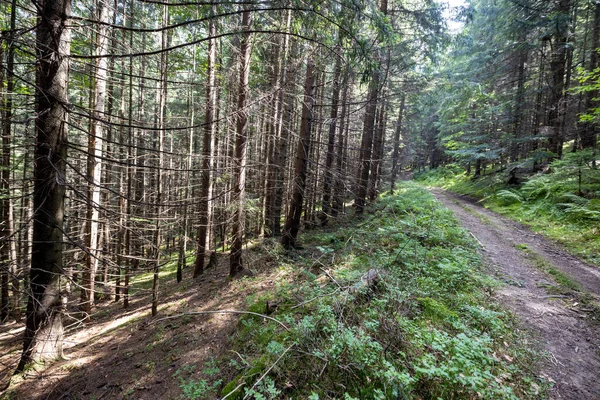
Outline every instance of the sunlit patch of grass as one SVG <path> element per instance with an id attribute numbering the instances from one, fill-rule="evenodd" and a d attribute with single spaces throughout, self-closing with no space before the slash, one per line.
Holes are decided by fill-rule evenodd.
<path id="1" fill-rule="evenodd" d="M 130 284 L 131 288 L 130 294 L 134 294 L 136 290 L 146 290 L 151 289 L 153 281 L 154 274 L 152 270 L 140 273 L 133 272 L 134 274 L 131 279 Z M 177 254 L 173 253 L 168 260 L 163 260 L 163 265 L 160 266 L 159 271 L 159 280 L 162 281 L 176 279 L 177 267 Z M 188 260 L 193 259 L 194 252 L 189 250 L 187 257 Z M 186 272 L 193 267 L 188 263 Z"/>
<path id="2" fill-rule="evenodd" d="M 490 171 L 476 179 L 465 175 L 464 170 L 455 164 L 418 175 L 417 179 L 428 185 L 442 187 L 457 193 L 469 195 L 481 199 L 485 206 L 515 220 L 530 226 L 532 230 L 560 243 L 573 253 L 600 267 L 600 171 L 592 168 L 587 161 L 595 156 L 590 152 L 567 153 L 563 159 L 554 161 L 549 167 L 550 173 L 523 177 L 524 182 L 518 187 L 507 187 L 508 173 L 513 167 L 524 168 L 531 168 L 530 161 L 508 166 L 500 171 Z"/>
<path id="3" fill-rule="evenodd" d="M 282 253 L 282 264 L 288 272 L 285 279 L 279 279 L 274 290 L 248 299 L 250 311 L 270 314 L 288 327 L 254 317 L 242 318 L 234 339 L 234 349 L 241 359 L 228 367 L 230 379 L 220 394 L 229 398 L 242 398 L 246 395 L 261 398 L 421 398 L 463 398 L 528 399 L 543 397 L 545 383 L 534 376 L 533 369 L 538 355 L 523 334 L 519 332 L 511 316 L 493 303 L 491 278 L 483 276 L 474 241 L 452 216 L 425 190 L 413 184 L 403 184 L 395 196 L 384 195 L 358 223 L 350 223 L 335 231 L 316 230 L 303 233 L 304 251 Z M 376 271 L 378 282 L 372 286 L 364 282 L 368 271 Z"/>

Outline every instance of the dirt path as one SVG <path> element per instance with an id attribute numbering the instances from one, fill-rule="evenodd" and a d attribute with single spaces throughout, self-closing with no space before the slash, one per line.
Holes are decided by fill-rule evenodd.
<path id="1" fill-rule="evenodd" d="M 446 206 L 452 210 L 463 226 L 473 234 L 483 247 L 483 252 L 494 274 L 508 284 L 497 291 L 499 300 L 517 315 L 525 327 L 531 329 L 538 335 L 549 356 L 540 373 L 555 382 L 551 399 L 595 400 L 600 399 L 600 324 L 591 321 L 589 313 L 572 297 L 558 294 L 551 289 L 557 285 L 550 275 L 535 267 L 541 263 L 557 269 L 579 283 L 594 297 L 600 297 L 600 269 L 587 264 L 561 250 L 552 243 L 517 223 L 508 220 L 463 197 L 439 190 L 433 190 L 433 194 Z"/>

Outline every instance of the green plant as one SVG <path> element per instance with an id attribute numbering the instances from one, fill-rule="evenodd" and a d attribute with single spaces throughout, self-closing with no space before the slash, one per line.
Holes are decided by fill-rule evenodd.
<path id="1" fill-rule="evenodd" d="M 286 267 L 287 280 L 281 280 L 273 292 L 249 298 L 249 310 L 264 313 L 266 301 L 279 301 L 275 317 L 290 329 L 285 331 L 279 324 L 245 316 L 234 339 L 235 350 L 243 355 L 244 363 L 232 364 L 231 379 L 221 394 L 241 398 L 244 393 L 259 398 L 276 398 L 285 387 L 285 398 L 358 398 L 362 399 L 413 398 L 458 398 L 535 399 L 542 383 L 530 375 L 531 364 L 537 357 L 529 348 L 518 346 L 521 337 L 510 316 L 491 303 L 489 295 L 494 283 L 480 274 L 480 260 L 475 250 L 477 245 L 459 225 L 449 211 L 440 209 L 439 204 L 423 187 L 405 182 L 393 196 L 385 195 L 360 224 L 344 226 L 344 240 L 329 232 L 313 231 L 304 235 L 305 250 L 295 254 L 294 262 Z M 366 282 L 367 271 L 376 271 L 377 283 Z M 504 342 L 512 343 L 505 349 Z"/>
<path id="2" fill-rule="evenodd" d="M 210 398 L 213 397 L 216 390 L 222 383 L 221 379 L 214 380 L 208 379 L 197 379 L 193 375 L 197 366 L 190 364 L 178 369 L 173 376 L 179 379 L 182 398 L 190 400 Z M 206 363 L 202 373 L 204 375 L 208 378 L 212 378 L 220 373 L 220 369 L 216 365 L 215 359 L 212 359 Z"/>

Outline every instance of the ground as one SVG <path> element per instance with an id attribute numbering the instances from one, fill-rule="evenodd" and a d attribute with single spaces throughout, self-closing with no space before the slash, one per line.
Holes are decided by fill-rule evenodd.
<path id="1" fill-rule="evenodd" d="M 477 239 L 490 266 L 491 272 L 507 284 L 496 292 L 498 299 L 517 315 L 525 328 L 530 329 L 540 338 L 540 342 L 549 355 L 541 373 L 555 383 L 551 395 L 553 399 L 591 400 L 600 398 L 600 327 L 597 321 L 591 321 L 598 309 L 588 304 L 600 296 L 600 269 L 582 262 L 547 240 L 517 223 L 510 221 L 483 207 L 471 199 L 439 190 L 433 190 L 434 194 L 444 205 L 452 210 L 461 223 Z"/>
<path id="2" fill-rule="evenodd" d="M 65 341 L 65 359 L 26 374 L 26 379 L 14 380 L 4 399 L 32 400 L 39 399 L 179 399 L 185 385 L 191 387 L 201 380 L 202 368 L 194 367 L 206 365 L 226 352 L 230 336 L 234 331 L 239 316 L 231 313 L 176 316 L 165 324 L 157 319 L 170 315 L 219 310 L 244 310 L 246 297 L 269 288 L 277 271 L 268 270 L 268 253 L 254 251 L 246 262 L 254 264 L 261 277 L 250 284 L 248 280 L 228 280 L 228 258 L 220 255 L 217 267 L 210 269 L 197 280 L 191 280 L 191 269 L 185 270 L 187 280 L 177 285 L 172 274 L 163 278 L 159 314 L 154 320 L 150 315 L 150 294 L 142 292 L 127 310 L 123 310 L 122 303 L 100 304 L 91 322 L 67 330 Z M 23 324 L 13 324 L 0 326 L 0 387 L 5 387 L 18 361 Z"/>
<path id="3" fill-rule="evenodd" d="M 179 399 L 187 391 L 200 390 L 203 375 L 210 369 L 211 361 L 222 356 L 239 360 L 240 356 L 228 348 L 229 338 L 235 331 L 239 315 L 230 313 L 192 314 L 205 311 L 246 309 L 246 297 L 270 289 L 279 273 L 266 249 L 247 252 L 247 263 L 257 274 L 256 278 L 229 281 L 227 255 L 221 255 L 216 267 L 208 270 L 199 280 L 191 280 L 188 268 L 183 284 L 176 284 L 173 273 L 162 278 L 160 315 L 154 319 L 150 316 L 149 291 L 140 290 L 127 311 L 118 303 L 100 303 L 91 322 L 83 324 L 69 320 L 65 343 L 65 353 L 68 358 L 28 372 L 24 379 L 14 380 L 4 399 Z M 600 367 L 600 325 L 592 320 L 598 311 L 593 304 L 600 292 L 600 270 L 576 259 L 543 238 L 520 225 L 505 219 L 466 198 L 435 190 L 436 197 L 450 209 L 479 242 L 490 266 L 490 272 L 507 284 L 497 290 L 497 298 L 518 316 L 524 328 L 532 330 L 549 355 L 541 374 L 556 384 L 551 394 L 553 399 L 598 399 L 600 395 Z M 0 326 L 0 387 L 5 387 L 18 361 L 23 324 L 13 324 Z"/>

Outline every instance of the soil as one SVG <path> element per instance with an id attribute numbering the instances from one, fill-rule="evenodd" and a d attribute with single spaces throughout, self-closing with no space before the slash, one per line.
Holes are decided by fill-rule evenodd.
<path id="1" fill-rule="evenodd" d="M 481 246 L 491 272 L 507 284 L 497 290 L 497 298 L 516 315 L 524 327 L 537 335 L 548 356 L 542 366 L 541 376 L 553 383 L 550 399 L 600 400 L 600 325 L 594 318 L 598 318 L 597 309 L 581 302 L 582 293 L 563 289 L 545 270 L 554 267 L 584 288 L 585 297 L 594 304 L 600 297 L 600 269 L 584 262 L 569 254 L 557 245 L 517 223 L 509 220 L 483 207 L 470 198 L 435 189 L 433 193 L 445 206 L 452 210 L 459 221 L 477 240 Z"/>
<path id="2" fill-rule="evenodd" d="M 235 353 L 228 354 L 228 343 L 236 328 L 240 316 L 233 313 L 178 316 L 182 313 L 194 313 L 219 310 L 245 310 L 247 296 L 270 289 L 277 274 L 267 253 L 250 252 L 246 260 L 259 275 L 255 280 L 228 278 L 228 255 L 219 255 L 217 265 L 195 280 L 190 277 L 177 285 L 173 276 L 161 283 L 161 304 L 157 317 L 151 318 L 149 292 L 136 298 L 126 311 L 121 303 L 109 303 L 99 304 L 90 322 L 68 329 L 64 341 L 66 359 L 58 361 L 28 372 L 25 378 L 12 382 L 6 398 L 13 400 L 90 399 L 179 399 L 182 395 L 182 381 L 197 382 L 205 378 L 201 373 L 211 361 L 222 356 L 236 358 Z M 23 324 L 0 325 L 0 398 L 18 362 Z M 184 277 L 192 273 L 187 268 Z"/>

